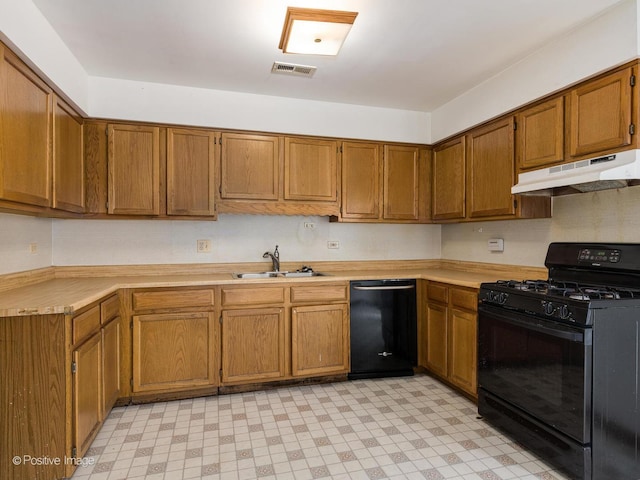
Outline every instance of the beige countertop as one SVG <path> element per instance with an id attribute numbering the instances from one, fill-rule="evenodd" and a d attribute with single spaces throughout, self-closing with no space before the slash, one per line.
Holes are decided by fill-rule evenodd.
<path id="1" fill-rule="evenodd" d="M 321 270 L 326 276 L 302 278 L 237 279 L 230 273 L 219 272 L 203 273 L 194 268 L 194 274 L 178 273 L 141 274 L 117 276 L 84 276 L 65 278 L 55 278 L 11 289 L 0 293 L 0 317 L 13 316 L 51 314 L 70 314 L 123 288 L 143 288 L 267 284 L 281 284 L 288 285 L 306 283 L 323 283 L 339 281 L 393 278 L 412 278 L 436 281 L 465 287 L 478 288 L 481 283 L 510 278 L 524 278 L 537 270 L 524 267 L 521 269 L 489 268 L 462 269 L 458 263 L 452 268 L 427 264 L 415 268 L 407 266 L 406 262 L 397 267 L 374 269 L 368 267 L 333 271 L 329 270 Z"/>

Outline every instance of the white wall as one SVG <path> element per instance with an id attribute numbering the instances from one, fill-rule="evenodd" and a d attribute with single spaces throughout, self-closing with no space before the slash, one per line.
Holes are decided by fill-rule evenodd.
<path id="1" fill-rule="evenodd" d="M 633 59 L 640 55 L 640 45 L 638 31 L 638 6 L 636 0 L 629 0 L 618 5 L 596 18 L 552 42 L 493 77 L 432 112 L 432 127 L 431 138 L 434 143 L 456 133 L 577 82 L 582 79 Z"/>
<path id="2" fill-rule="evenodd" d="M 548 244 L 553 241 L 606 242 L 619 242 L 640 243 L 640 216 L 637 209 L 640 204 L 640 186 L 611 190 L 558 197 L 553 198 L 553 218 L 545 219 L 468 223 L 442 226 L 442 258 L 459 260 L 522 265 L 543 266 Z M 505 243 L 504 253 L 488 252 L 487 241 L 491 238 L 503 238 Z"/>
<path id="3" fill-rule="evenodd" d="M 314 261 L 414 259 L 440 258 L 440 226 L 433 225 L 351 224 L 330 223 L 326 217 L 304 217 L 221 215 L 217 222 L 108 220 L 53 220 L 53 265 L 100 265 L 230 262 L 260 262 L 265 251 L 271 251 L 278 243 L 282 262 L 292 261 L 310 263 Z M 212 253 L 196 253 L 197 239 L 212 239 Z M 327 240 L 340 241 L 340 250 L 327 249 Z M 304 222 L 315 223 L 315 229 L 304 229 Z"/>
<path id="4" fill-rule="evenodd" d="M 430 113 L 304 100 L 161 84 L 96 77 L 91 77 L 89 114 L 93 117 L 132 120 L 211 127 L 363 139 L 420 143 L 430 143 Z"/>
<path id="5" fill-rule="evenodd" d="M 6 214 L 0 213 L 0 274 L 16 272 L 52 266 L 52 220 L 27 216 Z M 32 242 L 37 244 L 37 253 L 30 253 L 29 246 Z"/>
<path id="6" fill-rule="evenodd" d="M 19 50 L 27 57 L 28 61 L 48 78 L 50 82 L 56 85 L 72 99 L 80 109 L 86 112 L 88 103 L 88 75 L 81 65 L 41 13 L 30 0 L 0 0 L 0 39 Z"/>

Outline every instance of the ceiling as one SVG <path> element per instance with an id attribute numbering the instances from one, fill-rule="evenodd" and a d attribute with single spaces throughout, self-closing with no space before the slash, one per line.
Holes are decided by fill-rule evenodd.
<path id="1" fill-rule="evenodd" d="M 508 67 L 547 43 L 582 24 L 622 0 L 287 0 L 32 0 L 85 68 L 89 75 L 266 95 L 421 111 L 431 111 Z M 278 47 L 287 6 L 355 11 L 360 12 L 337 58 L 283 54 Z M 318 70 L 312 78 L 272 74 L 271 67 L 274 61 L 316 66 Z"/>

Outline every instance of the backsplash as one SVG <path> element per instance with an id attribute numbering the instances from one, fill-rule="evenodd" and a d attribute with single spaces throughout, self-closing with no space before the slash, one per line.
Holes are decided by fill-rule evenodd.
<path id="1" fill-rule="evenodd" d="M 10 273 L 52 266 L 52 219 L 7 214 L 0 214 L 0 274 Z M 31 251 L 29 245 L 33 245 Z"/>
<path id="2" fill-rule="evenodd" d="M 548 219 L 468 223 L 442 226 L 442 258 L 446 259 L 535 266 L 543 266 L 548 244 L 554 241 L 572 241 L 617 242 L 640 243 L 640 217 L 637 213 L 637 209 L 640 204 L 640 186 L 612 190 L 578 194 L 553 198 L 552 218 Z M 504 252 L 488 252 L 487 241 L 491 238 L 504 238 Z"/>

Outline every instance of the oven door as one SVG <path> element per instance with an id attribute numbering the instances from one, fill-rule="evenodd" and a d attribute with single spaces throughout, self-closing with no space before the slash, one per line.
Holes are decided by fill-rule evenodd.
<path id="1" fill-rule="evenodd" d="M 583 444 L 589 444 L 591 440 L 591 387 L 592 333 L 590 328 L 580 328 L 482 303 L 479 308 L 478 355 L 478 377 L 479 387 L 530 415 L 542 423 L 553 428 Z"/>

